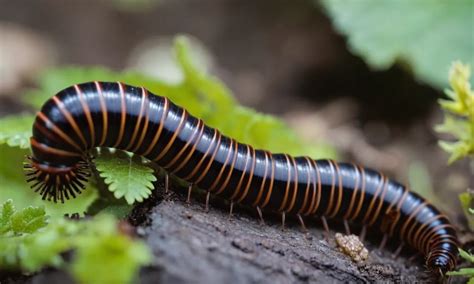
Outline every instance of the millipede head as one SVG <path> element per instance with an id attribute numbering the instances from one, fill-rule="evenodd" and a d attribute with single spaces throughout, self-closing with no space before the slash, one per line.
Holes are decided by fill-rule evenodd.
<path id="1" fill-rule="evenodd" d="M 63 203 L 71 197 L 75 198 L 84 188 L 90 174 L 90 169 L 85 161 L 79 161 L 76 165 L 69 167 L 56 167 L 49 165 L 38 163 L 33 157 L 27 156 L 24 165 L 25 174 L 27 179 L 27 182 L 31 184 L 31 188 L 42 196 L 42 199 L 55 202 L 61 201 Z"/>
<path id="2" fill-rule="evenodd" d="M 445 276 L 447 272 L 453 270 L 455 267 L 455 262 L 449 255 L 443 254 L 439 254 L 435 256 L 431 255 L 430 255 L 427 260 L 427 266 L 429 270 L 443 277 Z"/>

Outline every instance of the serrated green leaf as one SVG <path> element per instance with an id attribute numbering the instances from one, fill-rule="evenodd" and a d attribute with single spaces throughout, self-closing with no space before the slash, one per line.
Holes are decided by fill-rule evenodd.
<path id="1" fill-rule="evenodd" d="M 449 133 L 461 139 L 462 140 L 468 139 L 469 137 L 469 127 L 470 127 L 468 122 L 463 120 L 460 120 L 452 116 L 453 115 L 446 114 L 445 117 L 443 124 L 435 126 L 435 130 L 438 132 L 445 133 Z"/>
<path id="2" fill-rule="evenodd" d="M 448 161 L 449 164 L 464 157 L 470 156 L 474 156 L 474 93 L 469 82 L 470 72 L 470 66 L 462 64 L 461 62 L 454 62 L 450 70 L 449 79 L 452 90 L 447 90 L 446 93 L 451 100 L 440 100 L 440 105 L 445 111 L 445 118 L 444 123 L 435 127 L 436 131 L 451 134 L 458 141 L 450 143 L 445 141 L 440 141 L 439 145 L 447 152 L 452 154 Z"/>
<path id="3" fill-rule="evenodd" d="M 2 270 L 20 269 L 26 272 L 35 272 L 47 266 L 58 267 L 63 266 L 64 260 L 61 255 L 68 251 L 75 250 L 71 268 L 77 281 L 82 281 L 86 283 L 130 283 L 138 270 L 139 266 L 148 263 L 151 257 L 144 244 L 118 231 L 117 221 L 111 215 L 98 215 L 95 219 L 72 220 L 61 218 L 56 218 L 50 223 L 34 230 L 25 229 L 34 227 L 31 222 L 44 213 L 35 208 L 26 208 L 12 214 L 12 202 L 7 202 L 2 207 L 7 209 L 5 214 L 13 217 L 20 212 L 24 212 L 22 217 L 28 221 L 21 224 L 22 232 L 0 237 L 0 266 Z M 118 266 L 121 272 L 115 272 Z"/>
<path id="4" fill-rule="evenodd" d="M 33 115 L 25 114 L 21 115 L 13 115 L 1 118 L 0 121 L 0 144 L 5 143 L 12 147 L 19 147 L 25 149 L 29 149 L 29 140 L 31 136 L 34 117 Z"/>
<path id="5" fill-rule="evenodd" d="M 337 30 L 348 37 L 348 42 L 352 52 L 362 57 L 372 67 L 376 69 L 387 69 L 395 63 L 399 62 L 407 64 L 418 79 L 440 89 L 446 87 L 448 82 L 445 75 L 452 61 L 457 60 L 474 64 L 473 52 L 474 48 L 474 42 L 472 34 L 472 17 L 473 5 L 471 0 L 457 0 L 453 1 L 435 0 L 430 1 L 420 0 L 401 1 L 397 0 L 359 0 L 355 1 L 335 0 L 323 0 L 321 2 Z"/>
<path id="6" fill-rule="evenodd" d="M 116 198 L 120 198 L 124 197 L 128 204 L 132 204 L 135 202 L 141 202 L 148 197 L 153 189 L 153 182 L 157 180 L 153 173 L 155 171 L 145 163 L 142 162 L 139 157 L 132 157 L 122 151 L 117 151 L 116 155 L 112 155 L 109 151 L 102 151 L 98 157 L 95 160 L 96 167 L 100 175 L 108 185 L 108 189 L 112 192 Z"/>
<path id="7" fill-rule="evenodd" d="M 13 203 L 14 202 L 10 199 L 3 203 L 3 204 L 0 211 L 0 234 L 2 234 L 10 230 L 11 226 L 11 216 L 15 213 L 15 209 Z"/>
<path id="8" fill-rule="evenodd" d="M 30 206 L 20 211 L 14 213 L 11 217 L 11 227 L 13 232 L 17 234 L 26 233 L 32 233 L 36 231 L 41 228 L 45 227 L 47 224 L 47 220 L 46 213 L 44 208 Z"/>

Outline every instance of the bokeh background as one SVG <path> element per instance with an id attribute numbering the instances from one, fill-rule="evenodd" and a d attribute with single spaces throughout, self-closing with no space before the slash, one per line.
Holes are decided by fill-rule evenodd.
<path id="1" fill-rule="evenodd" d="M 447 167 L 448 154 L 442 151 L 437 144 L 441 136 L 433 130 L 433 126 L 442 122 L 442 112 L 437 102 L 447 84 L 435 76 L 420 77 L 410 56 L 396 58 L 396 64 L 385 62 L 378 66 L 373 58 L 363 59 L 350 41 L 365 40 L 370 42 L 372 38 L 349 39 L 339 32 L 342 28 L 335 28 L 329 7 L 318 1 L 296 0 L 292 1 L 182 0 L 67 0 L 0 0 L 0 117 L 26 110 L 20 99 L 24 91 L 35 86 L 38 76 L 46 69 L 64 65 L 104 66 L 114 70 L 135 70 L 170 81 L 177 80 L 173 73 L 171 46 L 173 38 L 178 34 L 190 35 L 194 52 L 207 68 L 227 85 L 241 104 L 281 117 L 306 141 L 326 141 L 334 146 L 342 160 L 354 161 L 385 172 L 412 187 L 439 205 L 458 223 L 464 223 L 456 194 L 474 186 L 473 170 L 466 159 Z M 381 24 L 378 28 L 379 38 L 386 41 L 386 49 L 381 45 L 380 50 L 385 51 L 394 46 L 384 31 L 392 26 L 412 25 L 414 31 L 421 24 L 426 35 L 440 27 L 433 23 L 412 21 L 408 14 L 404 22 L 404 9 L 398 12 L 401 21 Z M 473 35 L 474 20 L 472 14 L 467 26 L 446 25 L 448 35 L 466 40 L 467 58 L 455 58 L 474 62 Z M 442 53 L 428 53 L 434 41 L 418 41 L 416 36 L 412 44 L 419 54 L 427 53 L 435 63 L 444 58 Z M 406 9 L 419 9 L 422 20 L 424 6 L 431 1 L 414 1 L 417 5 Z M 443 65 L 441 72 L 447 80 L 449 65 Z M 469 1 L 451 1 L 451 6 L 466 5 Z M 435 9 L 440 18 L 451 10 Z M 451 38 L 438 40 L 449 42 Z"/>

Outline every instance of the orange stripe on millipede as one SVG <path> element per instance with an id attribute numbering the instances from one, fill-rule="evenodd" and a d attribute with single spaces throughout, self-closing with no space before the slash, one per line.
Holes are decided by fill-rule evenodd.
<path id="1" fill-rule="evenodd" d="M 59 108 L 61 112 L 65 117 L 76 133 L 86 149 L 87 149 L 88 146 L 86 141 L 79 127 L 75 121 L 73 117 L 64 104 L 58 97 L 54 96 L 52 98 L 53 100 Z"/>
<path id="2" fill-rule="evenodd" d="M 152 150 L 160 136 L 161 133 L 164 126 L 165 121 L 167 117 L 169 108 L 169 101 L 165 96 L 164 99 L 164 104 L 162 114 L 160 120 L 159 126 L 157 131 L 151 142 L 146 150 L 142 155 L 146 157 Z"/>
<path id="3" fill-rule="evenodd" d="M 253 208 L 254 207 L 258 205 L 263 194 L 267 178 L 268 170 L 268 155 L 266 151 L 261 151 L 264 153 L 265 157 L 265 164 L 264 168 L 265 168 L 263 176 L 261 185 L 259 189 L 259 191 L 255 200 L 252 204 Z"/>
<path id="4" fill-rule="evenodd" d="M 396 209 L 396 212 L 400 212 L 401 207 L 404 201 L 408 195 L 409 193 L 409 192 L 405 187 L 403 188 L 404 192 L 399 201 L 398 202 Z M 396 218 L 395 219 L 390 228 L 389 235 L 392 236 L 393 236 L 393 232 L 397 224 L 400 219 L 401 214 L 397 214 Z"/>
<path id="5" fill-rule="evenodd" d="M 383 187 L 385 183 L 386 178 L 384 175 L 380 174 L 381 181 L 379 181 L 378 185 L 375 192 L 370 201 L 370 203 L 367 209 L 366 208 L 366 213 L 364 216 L 362 223 L 366 224 L 367 222 L 368 217 L 372 215 L 372 211 L 375 203 L 379 195 L 379 194 Z"/>
<path id="6" fill-rule="evenodd" d="M 399 193 L 396 197 L 394 197 L 392 201 L 388 207 L 385 211 L 384 213 L 385 215 L 392 214 L 392 212 L 394 212 L 398 215 L 400 215 L 400 212 L 398 211 L 392 211 L 392 209 L 398 201 L 398 198 L 400 198 L 400 195 L 403 195 L 403 193 Z M 386 233 L 389 230 L 385 227 L 381 227 L 382 232 Z M 390 226 L 392 224 L 390 223 L 386 225 Z M 393 222 L 392 220 L 391 222 Z"/>
<path id="7" fill-rule="evenodd" d="M 107 135 L 108 129 L 108 121 L 107 108 L 101 85 L 98 81 L 94 81 L 97 90 L 100 102 L 101 109 L 103 121 L 102 133 L 102 137 L 99 145 L 101 146 L 105 143 Z"/>
<path id="8" fill-rule="evenodd" d="M 283 199 L 280 208 L 277 210 L 280 212 L 284 209 L 288 200 L 288 199 L 290 184 L 291 167 L 289 158 L 287 154 L 284 154 L 284 155 L 286 159 L 288 168 L 287 172 L 287 176 L 285 190 L 284 198 Z"/>
<path id="9" fill-rule="evenodd" d="M 144 113 L 145 105 L 145 90 L 142 86 L 141 89 L 142 91 L 140 111 L 135 126 L 133 133 L 128 145 L 125 148 L 125 150 L 127 150 L 132 146 L 136 139 L 136 137 L 138 133 L 138 129 L 139 129 L 141 125 L 141 121 Z"/>
<path id="10" fill-rule="evenodd" d="M 188 163 L 195 151 L 197 146 L 200 142 L 202 137 L 203 137 L 203 132 L 205 128 L 205 124 L 200 120 L 200 128 L 198 136 L 196 142 L 194 143 L 193 144 L 190 151 L 186 156 L 175 168 L 171 169 L 171 173 L 173 173 L 173 174 L 177 172 Z"/>
<path id="11" fill-rule="evenodd" d="M 237 201 L 237 202 L 241 202 L 247 195 L 253 178 L 256 165 L 256 155 L 255 150 L 253 147 L 249 147 L 252 149 L 253 156 L 252 161 L 253 161 L 250 172 L 248 181 L 247 182 L 246 186 L 242 195 Z"/>
<path id="12" fill-rule="evenodd" d="M 419 248 L 419 244 L 418 242 L 423 235 L 424 235 L 423 230 L 424 230 L 429 227 L 428 226 L 428 225 L 441 218 L 442 218 L 442 215 L 434 215 L 426 222 L 425 222 L 419 226 L 415 232 L 413 237 L 411 238 L 409 238 L 413 240 L 413 245 L 415 248 Z M 413 229 L 413 226 L 408 233 L 407 236 L 410 237 L 412 233 Z"/>
<path id="13" fill-rule="evenodd" d="M 238 147 L 239 143 L 235 141 L 231 138 L 235 146 L 234 153 L 231 164 L 230 165 L 229 171 L 224 182 L 219 188 L 216 192 L 216 194 L 219 194 L 225 190 L 227 186 L 228 182 L 229 182 L 233 172 L 238 155 Z"/>
<path id="14" fill-rule="evenodd" d="M 242 183 L 246 173 L 247 167 L 249 161 L 250 153 L 250 148 L 248 144 L 244 145 L 248 148 L 245 149 L 247 149 L 245 157 L 245 162 L 243 170 L 238 183 L 231 197 L 230 198 L 232 201 L 236 197 L 239 192 L 241 188 Z M 251 158 L 250 159 L 251 161 Z"/>
<path id="15" fill-rule="evenodd" d="M 272 153 L 269 152 L 269 158 L 271 162 L 271 166 L 272 170 L 271 169 L 270 184 L 265 199 L 261 207 L 263 209 L 269 202 L 273 189 L 274 182 L 275 168 L 274 158 L 272 157 Z"/>
<path id="16" fill-rule="evenodd" d="M 295 159 L 294 158 L 290 156 L 290 158 L 292 161 L 295 175 L 294 184 L 294 189 L 292 198 L 290 202 L 290 204 L 286 211 L 287 212 L 291 212 L 296 202 L 297 193 L 298 189 L 298 173 Z"/>
<path id="17" fill-rule="evenodd" d="M 308 158 L 305 157 L 307 164 L 307 166 L 305 167 L 307 171 L 306 172 L 307 176 L 306 181 L 306 185 L 303 203 L 297 213 L 297 214 L 301 214 L 304 210 L 305 209 L 308 202 L 308 197 L 311 185 L 310 169 L 311 165 L 309 163 Z"/>
<path id="18" fill-rule="evenodd" d="M 145 114 L 144 125 L 141 131 L 141 134 L 138 141 L 135 146 L 131 151 L 132 152 L 138 152 L 136 151 L 140 148 L 147 133 L 149 122 L 150 105 L 148 97 L 148 92 L 145 88 L 144 91 L 145 91 L 144 95 L 145 95 L 143 99 L 145 102 L 146 109 L 145 110 Z"/>
<path id="19" fill-rule="evenodd" d="M 215 188 L 220 181 L 227 165 L 231 157 L 232 150 L 234 141 L 233 139 L 230 139 L 230 142 L 227 155 L 226 156 L 225 161 L 222 166 L 216 178 L 213 182 L 209 189 L 209 191 L 213 192 Z"/>
<path id="20" fill-rule="evenodd" d="M 416 216 L 425 206 L 428 203 L 425 201 L 421 203 L 420 203 L 410 214 L 403 224 L 401 229 L 400 232 L 400 236 L 404 236 L 405 234 L 405 232 L 408 226 L 411 222 Z"/>
<path id="21" fill-rule="evenodd" d="M 183 153 L 184 153 L 194 140 L 198 134 L 201 127 L 201 120 L 198 120 L 197 125 L 195 126 L 193 131 L 189 138 L 181 149 L 171 161 L 165 165 L 163 165 L 163 168 L 172 168 L 177 161 L 179 160 Z"/>
<path id="22" fill-rule="evenodd" d="M 327 160 L 330 166 L 332 171 L 331 180 L 331 186 L 329 199 L 327 208 L 325 212 L 324 211 L 323 216 L 328 216 L 333 206 L 334 193 L 336 184 L 336 172 L 332 160 Z"/>
<path id="23" fill-rule="evenodd" d="M 361 186 L 359 202 L 358 203 L 355 211 L 353 215 L 350 219 L 350 221 L 351 221 L 355 220 L 358 216 L 362 208 L 366 193 L 365 192 L 366 188 L 365 173 L 365 169 L 359 166 L 358 165 L 359 171 L 361 174 Z"/>
<path id="24" fill-rule="evenodd" d="M 117 82 L 118 86 L 119 86 L 121 101 L 121 121 L 120 125 L 119 132 L 116 143 L 115 144 L 112 148 L 116 148 L 122 142 L 124 134 L 126 121 L 126 102 L 124 86 L 121 82 Z"/>
<path id="25" fill-rule="evenodd" d="M 35 138 L 31 138 L 30 141 L 32 147 L 51 154 L 56 155 L 62 156 L 77 157 L 82 157 L 82 155 L 77 153 L 54 148 L 45 144 L 38 142 Z"/>
<path id="26" fill-rule="evenodd" d="M 87 103 L 83 93 L 79 86 L 76 84 L 74 87 L 78 95 L 78 97 L 82 107 L 88 123 L 91 138 L 91 142 L 90 146 L 92 147 L 95 143 L 95 134 L 94 123 L 92 118 L 90 109 Z"/>
<path id="27" fill-rule="evenodd" d="M 315 214 L 320 204 L 322 193 L 322 184 L 321 177 L 319 169 L 319 166 L 317 165 L 317 161 L 313 160 L 310 160 L 312 163 L 314 167 L 316 173 L 317 181 L 316 188 L 317 186 L 317 196 L 316 201 L 313 208 L 311 208 L 310 214 Z"/>
<path id="28" fill-rule="evenodd" d="M 77 150 L 82 151 L 82 148 L 76 143 L 73 140 L 51 121 L 50 121 L 41 111 L 37 113 L 37 117 L 44 121 L 44 122 L 47 126 L 50 125 L 53 132 L 55 133 L 61 138 L 66 141 L 72 146 L 77 149 Z"/>
<path id="29" fill-rule="evenodd" d="M 360 173 L 357 166 L 353 164 L 354 169 L 357 174 L 356 173 L 355 185 L 353 190 L 352 191 L 350 203 L 347 210 L 346 209 L 346 214 L 344 214 L 343 218 L 344 220 L 348 220 L 353 209 L 358 191 L 359 191 L 360 175 Z"/>
<path id="30" fill-rule="evenodd" d="M 427 227 L 428 230 L 420 235 L 419 238 L 416 243 L 416 247 L 419 248 L 423 249 L 423 246 L 428 242 L 426 241 L 433 231 L 437 232 L 438 230 L 439 225 L 433 228 Z M 446 216 L 439 214 L 441 215 L 436 215 L 436 217 L 440 217 L 435 219 L 443 219 L 448 220 Z M 430 223 L 428 222 L 425 224 L 429 225 Z M 450 226 L 450 227 L 454 229 L 454 227 Z"/>
<path id="31" fill-rule="evenodd" d="M 214 130 L 214 134 L 212 139 L 206 151 L 196 166 L 192 171 L 192 172 L 182 179 L 189 181 L 190 179 L 190 178 L 194 177 L 194 176 L 201 166 L 204 161 L 208 155 L 212 147 L 213 146 L 215 145 L 215 141 L 217 136 L 217 132 L 218 131 Z"/>
<path id="32" fill-rule="evenodd" d="M 164 157 L 166 155 L 176 139 L 182 130 L 184 126 L 186 119 L 188 116 L 188 115 L 187 111 L 184 111 L 184 109 L 180 120 L 178 125 L 171 138 L 163 149 L 164 150 L 160 151 L 159 155 L 152 160 L 157 161 Z"/>
<path id="33" fill-rule="evenodd" d="M 379 203 L 376 210 L 368 224 L 370 226 L 372 226 L 375 222 L 378 217 L 383 204 L 384 199 L 387 191 L 389 182 L 387 178 L 385 179 L 385 183 L 382 190 L 382 194 L 381 194 L 379 199 Z"/>
<path id="34" fill-rule="evenodd" d="M 342 178 L 338 164 L 335 162 L 333 162 L 335 167 L 338 179 L 338 184 L 339 184 L 338 188 L 339 188 L 338 192 L 337 201 L 334 207 L 333 211 L 334 212 L 327 217 L 331 218 L 335 217 L 339 210 L 341 206 L 342 201 L 343 189 Z"/>
<path id="35" fill-rule="evenodd" d="M 195 183 L 198 183 L 202 181 L 202 180 L 207 174 L 212 164 L 215 160 L 215 157 L 217 153 L 220 148 L 220 146 L 222 135 L 219 133 L 221 132 L 216 131 L 218 136 L 218 138 L 212 154 L 207 165 L 205 167 L 201 172 L 200 176 L 196 179 Z"/>

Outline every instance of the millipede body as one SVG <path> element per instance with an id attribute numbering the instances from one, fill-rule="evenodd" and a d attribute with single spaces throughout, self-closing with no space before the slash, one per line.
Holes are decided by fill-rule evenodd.
<path id="1" fill-rule="evenodd" d="M 333 218 L 374 227 L 386 236 L 397 238 L 424 254 L 428 268 L 436 273 L 443 274 L 456 266 L 458 241 L 455 230 L 448 219 L 422 197 L 378 172 L 349 163 L 338 163 L 331 160 L 314 160 L 308 157 L 295 157 L 285 154 L 276 154 L 241 143 L 223 135 L 166 98 L 152 94 L 144 88 L 109 82 L 90 82 L 69 87 L 61 91 L 46 102 L 36 117 L 31 138 L 32 156 L 26 166 L 28 181 L 32 183 L 32 187 L 46 199 L 61 202 L 80 193 L 88 177 L 88 151 L 95 147 L 110 147 L 129 151 L 154 161 L 170 173 L 214 194 L 236 203 L 240 203 L 264 210 L 294 215 L 301 219 L 314 217 Z"/>

